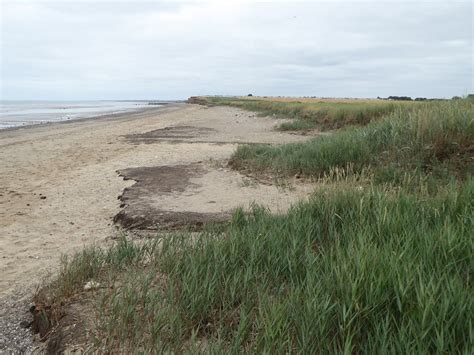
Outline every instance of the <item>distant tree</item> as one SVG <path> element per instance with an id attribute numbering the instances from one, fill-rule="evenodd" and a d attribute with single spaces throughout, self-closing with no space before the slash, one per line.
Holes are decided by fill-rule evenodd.
<path id="1" fill-rule="evenodd" d="M 249 97 L 250 97 L 254 96 L 251 94 L 246 95 Z"/>
<path id="2" fill-rule="evenodd" d="M 421 97 L 417 97 L 416 99 L 415 97 L 415 101 L 426 101 L 429 99 Z"/>
<path id="3" fill-rule="evenodd" d="M 463 99 L 459 96 L 454 96 L 453 95 L 452 100 L 456 100 Z"/>
<path id="4" fill-rule="evenodd" d="M 389 100 L 402 101 L 412 101 L 412 98 L 407 96 L 389 96 L 388 98 Z"/>

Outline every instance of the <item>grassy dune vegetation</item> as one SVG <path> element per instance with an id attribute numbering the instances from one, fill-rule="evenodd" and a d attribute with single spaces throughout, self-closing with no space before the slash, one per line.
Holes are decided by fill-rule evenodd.
<path id="1" fill-rule="evenodd" d="M 363 127 L 339 130 L 329 136 L 302 143 L 277 147 L 263 146 L 240 147 L 233 157 L 234 167 L 256 171 L 266 171 L 285 176 L 297 173 L 316 178 L 318 182 L 311 200 L 294 205 L 286 215 L 272 215 L 264 207 L 255 206 L 250 213 L 238 210 L 229 225 L 209 228 L 196 235 L 184 232 L 163 235 L 146 242 L 132 242 L 124 238 L 110 249 L 90 248 L 63 262 L 59 278 L 41 292 L 42 300 L 54 306 L 81 292 L 85 281 L 96 280 L 104 286 L 93 293 L 98 312 L 95 336 L 97 346 L 105 346 L 111 351 L 152 351 L 236 353 L 417 353 L 472 353 L 474 348 L 472 278 L 473 274 L 474 182 L 472 176 L 474 136 L 474 103 L 467 100 L 419 104 L 415 107 L 398 107 Z"/>
<path id="2" fill-rule="evenodd" d="M 371 121 L 393 112 L 399 107 L 412 107 L 418 104 L 413 102 L 396 102 L 385 100 L 362 100 L 348 99 L 344 100 L 324 99 L 299 99 L 277 98 L 268 99 L 262 98 L 254 98 L 244 97 L 240 98 L 224 97 L 204 97 L 201 102 L 210 105 L 224 105 L 236 107 L 256 112 L 263 116 L 272 116 L 296 119 L 292 122 L 280 124 L 280 130 L 304 130 L 318 128 L 325 130 L 335 129 L 350 125 L 365 125 Z"/>
<path id="3" fill-rule="evenodd" d="M 280 174 L 288 175 L 300 173 L 310 176 L 323 176 L 335 168 L 347 169 L 351 173 L 359 173 L 365 168 L 374 170 L 376 180 L 391 182 L 398 182 L 402 175 L 449 177 L 457 175 L 464 177 L 473 173 L 474 102 L 470 100 L 451 101 L 417 104 L 417 108 L 401 106 L 383 118 L 372 122 L 365 127 L 345 129 L 329 136 L 319 137 L 308 142 L 273 147 L 269 146 L 241 146 L 234 155 L 233 164 L 238 168 L 249 168 L 253 170 L 265 170 Z"/>

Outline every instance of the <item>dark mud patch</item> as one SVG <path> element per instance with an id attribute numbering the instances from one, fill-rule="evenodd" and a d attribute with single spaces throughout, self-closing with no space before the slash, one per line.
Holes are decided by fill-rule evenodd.
<path id="1" fill-rule="evenodd" d="M 127 229 L 133 229 L 153 231 L 164 230 L 169 230 L 189 227 L 193 230 L 198 230 L 208 223 L 222 223 L 228 221 L 230 218 L 231 214 L 221 213 L 210 213 L 188 212 L 184 211 L 182 212 L 159 210 L 145 211 L 145 213 L 135 214 L 131 213 L 125 209 L 115 216 L 114 222 Z"/>
<path id="2" fill-rule="evenodd" d="M 65 300 L 58 302 L 51 298 L 48 288 L 42 288 L 35 297 L 34 304 L 29 310 L 33 315 L 33 320 L 28 326 L 33 334 L 36 334 L 37 344 L 36 342 L 35 353 L 56 354 L 69 353 L 77 351 L 80 353 L 85 353 L 92 349 L 92 330 L 94 329 L 96 317 L 94 304 L 89 294 L 85 293 L 77 294 L 65 302 Z"/>
<path id="3" fill-rule="evenodd" d="M 90 301 L 86 300 L 81 300 L 68 305 L 64 317 L 62 317 L 57 325 L 51 330 L 46 343 L 45 353 L 50 354 L 59 354 L 76 351 L 80 353 L 83 353 L 91 350 L 92 344 L 91 334 L 94 327 L 94 319 L 95 311 Z"/>
<path id="4" fill-rule="evenodd" d="M 154 130 L 145 133 L 137 134 L 132 134 L 124 136 L 126 140 L 130 143 L 135 144 L 148 144 L 155 143 L 161 141 L 173 141 L 190 139 L 198 137 L 203 137 L 217 131 L 211 128 L 202 127 L 186 126 L 172 126 Z"/>
<path id="5" fill-rule="evenodd" d="M 204 213 L 188 211 L 172 211 L 166 210 L 159 206 L 159 197 L 168 194 L 183 192 L 190 187 L 199 187 L 189 181 L 193 177 L 202 176 L 207 171 L 198 163 L 186 165 L 131 168 L 117 171 L 126 181 L 131 179 L 137 181 L 134 185 L 125 189 L 119 198 L 122 203 L 123 210 L 114 217 L 114 222 L 125 229 L 150 230 L 173 229 L 187 227 L 198 229 L 206 223 L 224 222 L 230 218 L 231 213 Z"/>

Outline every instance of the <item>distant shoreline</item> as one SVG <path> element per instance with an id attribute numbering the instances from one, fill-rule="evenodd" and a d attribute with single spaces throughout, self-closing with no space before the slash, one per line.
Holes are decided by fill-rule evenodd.
<path id="1" fill-rule="evenodd" d="M 47 122 L 26 124 L 17 126 L 10 127 L 0 128 L 0 137 L 3 132 L 9 132 L 21 130 L 25 129 L 29 130 L 36 127 L 40 127 L 60 125 L 80 122 L 84 122 L 92 120 L 103 120 L 118 119 L 135 114 L 139 114 L 150 111 L 157 111 L 162 110 L 166 108 L 173 107 L 179 105 L 180 101 L 171 101 L 167 102 L 153 103 L 145 107 L 135 110 L 130 110 L 121 112 L 100 114 L 95 115 L 86 117 L 80 117 L 57 121 L 51 121 Z"/>

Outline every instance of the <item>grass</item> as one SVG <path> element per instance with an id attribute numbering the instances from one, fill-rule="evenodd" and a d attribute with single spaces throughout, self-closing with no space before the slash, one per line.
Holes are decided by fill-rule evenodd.
<path id="1" fill-rule="evenodd" d="M 307 131 L 315 129 L 317 125 L 316 125 L 315 121 L 305 120 L 294 120 L 291 122 L 286 122 L 281 124 L 280 123 L 279 130 L 284 131 Z"/>
<path id="2" fill-rule="evenodd" d="M 384 100 L 332 100 L 316 99 L 312 100 L 308 99 L 277 99 L 225 97 L 202 97 L 200 103 L 211 105 L 224 105 L 236 107 L 256 112 L 263 116 L 271 116 L 296 119 L 294 122 L 281 124 L 279 130 L 308 130 L 316 128 L 325 130 L 336 129 L 351 125 L 362 126 L 394 111 L 400 107 L 416 107 L 417 103 L 398 102 L 396 103 Z"/>
<path id="3" fill-rule="evenodd" d="M 329 136 L 306 142 L 275 147 L 257 146 L 239 148 L 234 157 L 235 167 L 270 172 L 283 176 L 299 173 L 318 178 L 319 184 L 310 200 L 296 204 L 284 215 L 273 215 L 263 207 L 254 205 L 250 213 L 238 210 L 227 225 L 209 228 L 197 234 L 182 232 L 163 235 L 143 242 L 133 242 L 125 237 L 109 249 L 91 247 L 71 258 L 64 259 L 57 279 L 41 291 L 39 299 L 57 309 L 81 292 L 85 282 L 95 279 L 102 287 L 91 294 L 98 312 L 94 333 L 96 348 L 116 352 L 266 353 L 472 353 L 474 348 L 472 280 L 473 271 L 474 183 L 472 176 L 473 103 L 466 100 L 421 104 L 415 109 L 401 107 L 364 127 L 343 129 Z"/>
<path id="4" fill-rule="evenodd" d="M 452 186 L 436 196 L 419 197 L 405 193 L 374 189 L 320 189 L 310 202 L 296 205 L 285 216 L 275 216 L 256 206 L 250 216 L 239 211 L 225 231 L 209 231 L 194 239 L 185 234 L 172 235 L 140 245 L 123 239 L 114 247 L 106 251 L 96 248 L 88 249 L 63 265 L 59 283 L 65 282 L 69 291 L 79 291 L 86 280 L 98 280 L 105 288 L 96 294 L 99 315 L 96 333 L 97 344 L 110 350 L 131 351 L 149 350 L 182 352 L 186 351 L 278 353 L 287 352 L 311 353 L 318 348 L 321 352 L 400 353 L 469 353 L 472 345 L 472 244 L 474 181 L 470 180 L 459 186 Z"/>
<path id="5" fill-rule="evenodd" d="M 277 146 L 242 146 L 238 148 L 232 159 L 233 166 L 237 168 L 271 172 L 282 175 L 302 174 L 320 178 L 335 168 L 350 168 L 351 172 L 359 172 L 369 167 L 375 170 L 377 180 L 388 181 L 397 180 L 406 172 L 421 174 L 450 175 L 459 174 L 465 177 L 473 173 L 474 129 L 474 102 L 466 100 L 420 104 L 416 110 L 402 106 L 387 116 L 364 127 L 347 129 L 332 135 L 319 137 L 307 142 Z"/>

